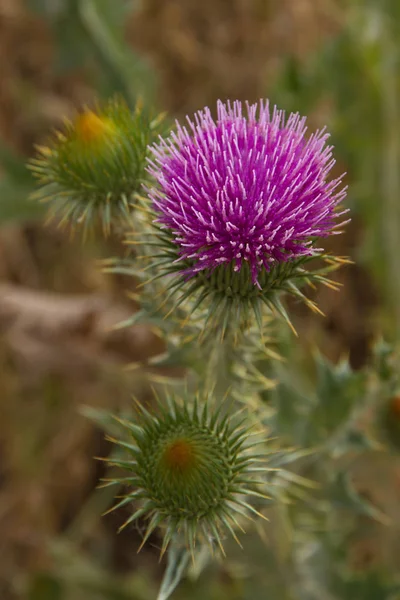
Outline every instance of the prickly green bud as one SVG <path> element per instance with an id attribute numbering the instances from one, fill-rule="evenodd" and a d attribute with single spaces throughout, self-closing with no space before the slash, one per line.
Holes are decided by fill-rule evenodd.
<path id="1" fill-rule="evenodd" d="M 249 501 L 250 496 L 266 497 L 255 489 L 258 483 L 265 486 L 265 482 L 256 480 L 254 476 L 266 469 L 260 463 L 260 457 L 252 451 L 250 440 L 253 435 L 243 421 L 222 416 L 221 409 L 216 412 L 211 411 L 207 403 L 200 409 L 197 399 L 191 408 L 175 399 L 168 398 L 168 408 L 160 407 L 158 415 L 152 415 L 143 409 L 140 422 L 118 421 L 130 433 L 130 442 L 113 440 L 128 452 L 128 459 L 109 461 L 127 469 L 132 474 L 124 479 L 108 482 L 108 484 L 122 482 L 133 488 L 113 509 L 138 501 L 141 506 L 127 519 L 122 528 L 142 517 L 148 520 L 148 525 L 142 546 L 156 527 L 160 527 L 164 533 L 162 555 L 172 538 L 180 537 L 193 554 L 196 542 L 206 542 L 212 546 L 217 543 L 223 553 L 222 541 L 226 533 L 231 533 L 236 540 L 235 528 L 241 529 L 240 522 L 243 518 L 250 518 L 252 514 L 259 514 Z"/>
<path id="2" fill-rule="evenodd" d="M 138 104 L 133 112 L 123 101 L 119 99 L 110 101 L 94 111 L 87 109 L 77 116 L 75 120 L 66 122 L 64 131 L 58 132 L 49 146 L 38 147 L 38 157 L 31 161 L 30 167 L 38 179 L 41 186 L 33 197 L 51 204 L 50 215 L 60 217 L 63 224 L 89 226 L 99 217 L 106 235 L 109 231 L 112 219 L 129 216 L 131 196 L 140 189 L 144 179 L 148 144 L 155 139 L 160 119 L 152 120 Z"/>

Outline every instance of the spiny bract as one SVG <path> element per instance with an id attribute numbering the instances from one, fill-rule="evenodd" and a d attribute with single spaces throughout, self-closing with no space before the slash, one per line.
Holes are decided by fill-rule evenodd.
<path id="1" fill-rule="evenodd" d="M 267 497 L 255 489 L 259 485 L 265 485 L 265 481 L 254 478 L 267 469 L 264 463 L 267 454 L 256 455 L 251 439 L 255 434 L 250 432 L 245 419 L 239 422 L 237 417 L 222 416 L 222 406 L 215 413 L 210 410 L 206 401 L 201 409 L 197 398 L 189 409 L 186 401 L 180 404 L 175 398 L 168 398 L 166 406 L 159 406 L 158 414 L 152 415 L 141 407 L 142 414 L 139 422 L 118 420 L 131 436 L 131 441 L 112 440 L 125 449 L 129 456 L 122 459 L 110 458 L 110 463 L 124 468 L 132 474 L 119 480 L 111 480 L 108 484 L 121 482 L 132 488 L 113 509 L 136 502 L 141 506 L 130 516 L 121 529 L 141 517 L 149 521 L 142 546 L 155 528 L 160 526 L 164 533 L 162 555 L 172 539 L 176 537 L 185 543 L 193 554 L 196 541 L 206 542 L 212 547 L 217 543 L 223 553 L 222 540 L 229 531 L 237 541 L 235 529 L 241 529 L 240 521 L 258 512 L 249 502 L 250 496 Z"/>

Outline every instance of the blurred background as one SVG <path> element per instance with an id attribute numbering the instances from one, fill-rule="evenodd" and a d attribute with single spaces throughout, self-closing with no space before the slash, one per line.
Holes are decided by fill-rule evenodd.
<path id="1" fill-rule="evenodd" d="M 110 505 L 112 491 L 94 491 L 105 470 L 92 456 L 104 456 L 110 451 L 103 432 L 84 416 L 82 406 L 117 410 L 130 402 L 132 392 L 147 395 L 144 371 L 125 369 L 127 364 L 144 362 L 163 348 L 158 336 L 144 325 L 117 331 L 112 326 L 126 319 L 136 308 L 126 293 L 135 286 L 130 278 L 102 273 L 99 260 L 123 253 L 118 241 L 91 240 L 85 244 L 45 220 L 45 208 L 27 199 L 35 186 L 24 162 L 34 154 L 35 144 L 45 143 L 52 131 L 83 106 L 120 92 L 132 105 L 138 98 L 178 118 L 225 98 L 255 101 L 264 96 L 283 109 L 309 115 L 309 129 L 327 126 L 336 149 L 337 174 L 346 170 L 352 221 L 343 235 L 329 242 L 329 250 L 354 260 L 334 276 L 343 286 L 339 293 L 324 288 L 315 293 L 326 318 L 314 316 L 294 305 L 299 353 L 306 357 L 316 347 L 335 364 L 345 355 L 354 369 L 362 369 L 370 360 L 372 344 L 381 336 L 395 345 L 400 327 L 400 3 L 395 0 L 0 0 L 0 600 L 78 600 L 82 599 L 143 600 L 154 598 L 164 567 L 158 564 L 159 541 L 157 537 L 137 556 L 142 532 L 139 526 L 116 535 L 116 530 L 127 517 L 123 510 L 102 519 L 100 515 Z M 194 582 L 185 583 L 175 597 L 223 599 L 265 598 L 264 573 L 268 559 L 259 548 L 260 539 L 250 537 L 243 551 Z M 400 528 L 393 525 L 371 538 L 355 538 L 349 553 L 361 570 L 385 561 L 393 571 L 398 570 Z M 400 521 L 400 459 L 375 457 L 363 477 L 379 492 L 380 507 Z M 298 598 L 277 592 L 272 599 Z M 245 564 L 259 565 L 257 576 Z"/>

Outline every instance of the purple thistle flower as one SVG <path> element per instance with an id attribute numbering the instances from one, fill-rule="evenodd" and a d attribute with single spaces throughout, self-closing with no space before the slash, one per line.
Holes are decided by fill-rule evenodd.
<path id="1" fill-rule="evenodd" d="M 234 271 L 240 271 L 244 263 L 248 264 L 253 284 L 259 286 L 258 279 L 260 272 L 297 258 L 317 254 L 322 250 L 313 247 L 314 239 L 338 232 L 337 217 L 347 211 L 337 213 L 336 208 L 346 195 L 346 188 L 340 188 L 341 177 L 327 182 L 327 177 L 335 162 L 332 156 L 332 147 L 326 145 L 328 134 L 321 130 L 306 138 L 305 118 L 293 113 L 285 120 L 284 112 L 274 108 L 271 116 L 268 102 L 248 105 L 244 112 L 240 101 L 224 104 L 218 101 L 218 120 L 213 119 L 208 108 L 195 114 L 194 122 L 188 119 L 188 128 L 177 124 L 177 131 L 151 149 L 154 158 L 148 169 L 158 183 L 158 187 L 149 190 L 149 195 L 155 209 L 159 225 L 170 232 L 179 254 L 178 261 L 185 261 L 184 272 L 190 276 L 204 270 L 214 271 L 218 266 L 231 264 Z"/>

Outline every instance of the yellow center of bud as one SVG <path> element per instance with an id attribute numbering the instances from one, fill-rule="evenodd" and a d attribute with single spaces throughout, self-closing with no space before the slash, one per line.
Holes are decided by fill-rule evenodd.
<path id="1" fill-rule="evenodd" d="M 165 450 L 163 456 L 163 461 L 166 466 L 173 471 L 186 472 L 192 468 L 196 461 L 196 455 L 192 444 L 187 439 L 179 439 L 172 442 Z"/>
<path id="2" fill-rule="evenodd" d="M 112 122 L 109 119 L 99 116 L 90 110 L 87 110 L 77 117 L 75 124 L 76 132 L 77 136 L 82 142 L 90 144 L 96 142 L 98 142 L 106 136 L 112 133 L 114 129 Z"/>

